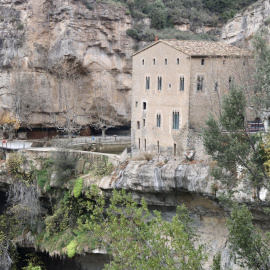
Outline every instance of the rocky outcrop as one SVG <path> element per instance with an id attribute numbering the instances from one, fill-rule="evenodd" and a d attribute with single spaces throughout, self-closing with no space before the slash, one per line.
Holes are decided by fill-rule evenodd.
<path id="1" fill-rule="evenodd" d="M 188 208 L 194 220 L 194 225 L 197 229 L 201 240 L 209 247 L 209 259 L 204 269 L 211 269 L 212 260 L 212 256 L 221 250 L 223 269 L 242 269 L 234 264 L 230 257 L 230 252 L 228 242 L 228 232 L 226 226 L 226 221 L 230 211 L 218 198 L 224 191 L 222 183 L 213 179 L 210 175 L 210 162 L 201 162 L 171 161 L 166 163 L 155 160 L 150 161 L 142 160 L 140 161 L 131 161 L 123 170 L 119 170 L 117 175 L 103 178 L 99 184 L 100 188 L 109 195 L 113 188 L 120 189 L 124 189 L 130 192 L 135 199 L 139 200 L 144 197 L 151 209 L 157 209 L 161 211 L 164 218 L 170 220 L 175 213 L 177 205 L 185 204 Z M 254 218 L 258 226 L 265 230 L 270 231 L 269 218 L 263 211 L 263 207 L 269 204 L 269 193 L 262 189 L 260 193 L 260 199 L 265 202 L 258 202 L 253 195 L 253 189 L 246 184 L 238 186 L 238 190 L 233 200 L 250 204 Z"/>
<path id="2" fill-rule="evenodd" d="M 21 0 L 13 1 L 5 0 L 0 2 L 0 101 L 1 109 L 14 111 L 21 121 L 23 126 L 34 127 L 49 126 L 63 126 L 67 119 L 73 119 L 80 125 L 86 125 L 96 120 L 97 115 L 101 114 L 98 110 L 102 107 L 102 114 L 107 119 L 111 119 L 115 125 L 128 125 L 130 118 L 131 60 L 133 41 L 126 36 L 126 31 L 131 25 L 131 18 L 122 6 L 79 0 Z M 104 106 L 99 105 L 103 102 Z"/>
<path id="3" fill-rule="evenodd" d="M 239 13 L 224 26 L 221 31 L 221 40 L 227 43 L 234 44 L 239 44 L 244 43 L 252 38 L 256 32 L 264 26 L 268 28 L 270 23 L 270 0 L 261 0 L 248 7 L 248 8 Z"/>

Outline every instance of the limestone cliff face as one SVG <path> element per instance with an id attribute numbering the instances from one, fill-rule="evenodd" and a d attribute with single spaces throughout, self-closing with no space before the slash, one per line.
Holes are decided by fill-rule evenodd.
<path id="1" fill-rule="evenodd" d="M 0 5 L 0 109 L 12 110 L 21 119 L 23 126 L 33 127 L 63 125 L 67 118 L 75 119 L 77 123 L 85 125 L 96 119 L 97 115 L 97 100 L 104 103 L 107 110 L 102 112 L 105 118 L 113 118 L 113 123 L 125 125 L 130 121 L 130 116 L 131 60 L 133 41 L 126 36 L 126 30 L 131 26 L 131 17 L 127 15 L 123 7 L 93 2 L 88 8 L 83 0 L 2 0 Z"/>
<path id="2" fill-rule="evenodd" d="M 252 38 L 257 31 L 264 26 L 268 27 L 270 22 L 269 20 L 270 12 L 270 0 L 260 0 L 247 8 L 241 13 L 239 13 L 224 26 L 221 31 L 221 40 L 227 43 L 236 44 L 240 44 L 238 43 L 244 42 Z"/>

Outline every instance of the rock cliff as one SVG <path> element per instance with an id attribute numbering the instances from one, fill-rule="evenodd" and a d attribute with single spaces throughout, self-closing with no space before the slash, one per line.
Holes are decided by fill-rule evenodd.
<path id="1" fill-rule="evenodd" d="M 224 26 L 221 31 L 221 40 L 227 43 L 236 44 L 244 43 L 252 38 L 256 32 L 264 27 L 269 27 L 270 19 L 270 0 L 261 0 L 253 4 L 246 9 L 239 13 Z"/>
<path id="2" fill-rule="evenodd" d="M 67 119 L 74 119 L 79 125 L 85 125 L 94 121 L 100 107 L 97 102 L 106 104 L 106 111 L 101 113 L 107 118 L 113 118 L 113 124 L 126 125 L 130 122 L 130 116 L 131 64 L 131 58 L 133 41 L 125 35 L 132 22 L 130 16 L 126 14 L 125 8 L 117 5 L 110 5 L 102 3 L 91 3 L 81 0 L 15 0 L 5 0 L 0 2 L 0 104 L 2 110 L 12 110 L 20 118 L 23 126 L 34 127 L 64 125 Z"/>

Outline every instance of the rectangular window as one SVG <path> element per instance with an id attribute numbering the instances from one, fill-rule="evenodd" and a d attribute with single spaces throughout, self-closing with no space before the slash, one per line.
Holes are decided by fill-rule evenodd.
<path id="1" fill-rule="evenodd" d="M 162 90 L 162 78 L 160 75 L 158 78 L 158 90 Z"/>
<path id="2" fill-rule="evenodd" d="M 153 65 L 157 64 L 156 63 L 156 60 L 154 58 L 153 60 Z"/>
<path id="3" fill-rule="evenodd" d="M 176 144 L 174 144 L 174 156 L 176 156 Z"/>
<path id="4" fill-rule="evenodd" d="M 145 138 L 144 143 L 145 145 L 144 146 L 146 152 L 146 140 Z"/>
<path id="5" fill-rule="evenodd" d="M 156 125 L 157 123 L 157 127 L 161 127 L 161 115 L 159 114 L 157 114 L 157 118 L 156 121 L 157 119 Z"/>
<path id="6" fill-rule="evenodd" d="M 138 147 L 140 150 L 140 137 L 138 140 Z"/>
<path id="7" fill-rule="evenodd" d="M 137 129 L 140 130 L 140 121 L 137 121 Z"/>
<path id="8" fill-rule="evenodd" d="M 168 62 L 166 58 L 165 60 L 165 64 L 166 66 Z"/>
<path id="9" fill-rule="evenodd" d="M 204 82 L 204 77 L 202 76 L 198 76 L 197 79 L 197 91 L 202 91 L 203 90 Z"/>
<path id="10" fill-rule="evenodd" d="M 143 126 L 145 126 L 146 121 L 147 120 L 143 119 Z"/>
<path id="11" fill-rule="evenodd" d="M 145 62 L 143 58 L 142 60 L 142 65 L 144 65 L 144 61 Z"/>
<path id="12" fill-rule="evenodd" d="M 150 77 L 146 77 L 146 90 L 149 90 L 150 88 Z"/>
<path id="13" fill-rule="evenodd" d="M 180 59 L 178 57 L 177 59 L 177 65 L 181 64 L 180 63 Z"/>
<path id="14" fill-rule="evenodd" d="M 157 149 L 158 155 L 160 152 L 160 150 L 159 141 L 157 141 Z"/>
<path id="15" fill-rule="evenodd" d="M 179 130 L 179 112 L 173 112 L 173 129 L 175 130 Z"/>
<path id="16" fill-rule="evenodd" d="M 205 63 L 205 59 L 201 59 L 201 65 L 204 65 Z"/>
<path id="17" fill-rule="evenodd" d="M 184 91 L 184 78 L 182 75 L 180 78 L 180 91 Z"/>
<path id="18" fill-rule="evenodd" d="M 138 105 L 138 101 L 135 101 L 135 106 L 137 109 Z"/>
<path id="19" fill-rule="evenodd" d="M 146 110 L 146 102 L 143 102 L 143 110 Z"/>

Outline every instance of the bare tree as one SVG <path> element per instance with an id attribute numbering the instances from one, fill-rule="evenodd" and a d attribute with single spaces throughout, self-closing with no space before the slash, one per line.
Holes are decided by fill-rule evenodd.
<path id="1" fill-rule="evenodd" d="M 128 113 L 130 102 L 126 100 L 126 96 L 124 92 L 119 90 L 115 89 L 116 87 L 112 86 L 109 78 L 116 75 L 114 71 L 112 75 L 107 71 L 103 69 L 99 69 L 97 72 L 96 80 L 93 87 L 94 95 L 92 105 L 90 109 L 90 113 L 91 121 L 90 125 L 96 129 L 102 131 L 102 137 L 105 137 L 105 134 L 108 129 L 122 125 L 125 121 L 126 116 Z"/>

